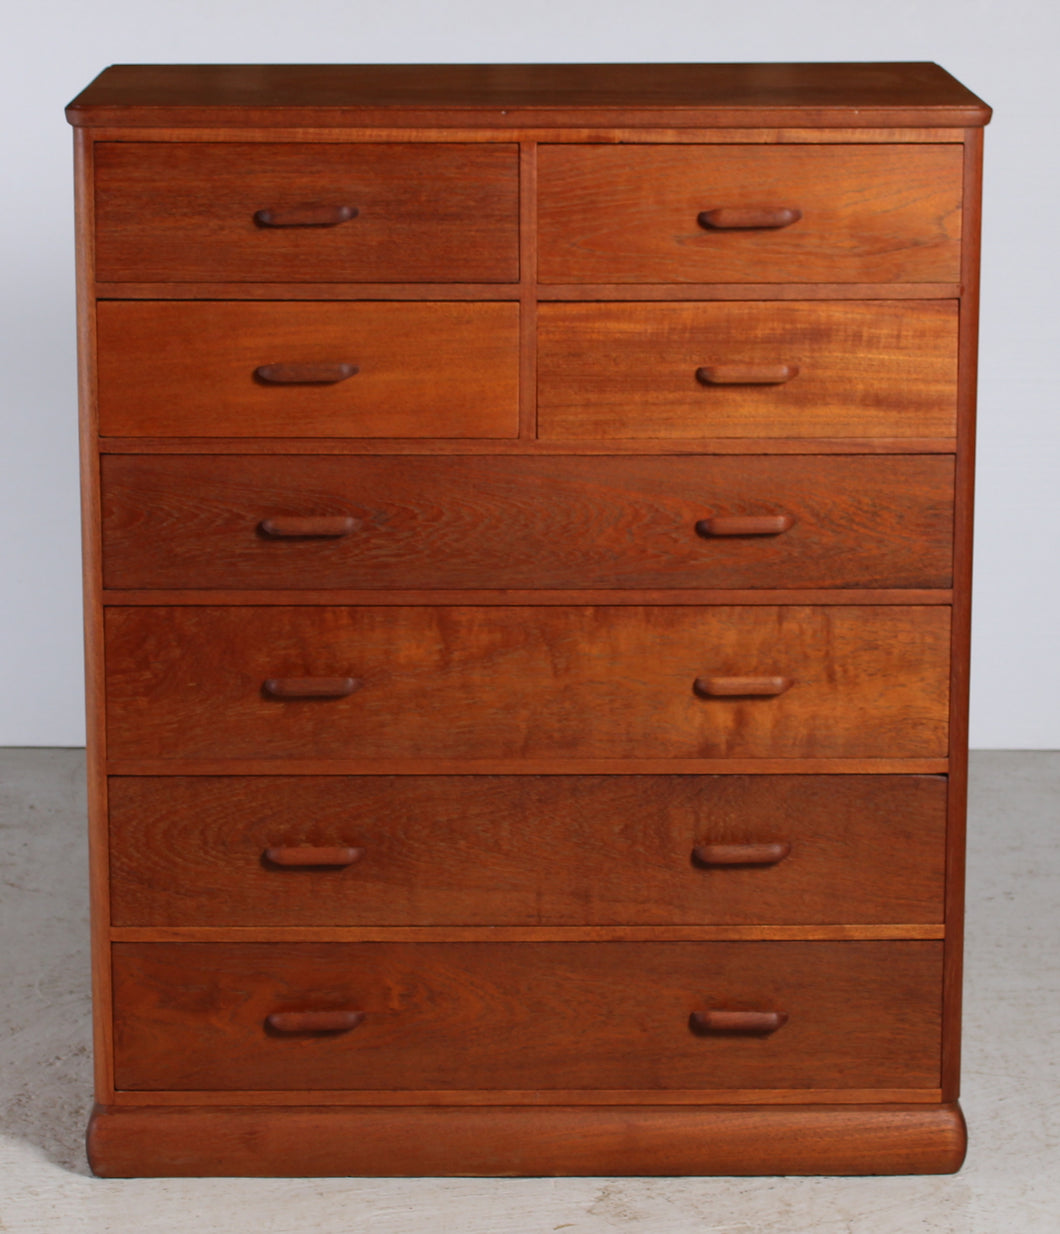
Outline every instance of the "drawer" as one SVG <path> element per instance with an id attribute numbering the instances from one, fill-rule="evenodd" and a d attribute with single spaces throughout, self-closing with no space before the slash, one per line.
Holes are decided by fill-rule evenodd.
<path id="1" fill-rule="evenodd" d="M 539 316 L 539 433 L 549 439 L 674 438 L 953 437 L 956 429 L 957 305 L 955 301 L 802 302 L 655 303 L 543 303 Z"/>
<path id="2" fill-rule="evenodd" d="M 117 588 L 356 588 L 948 587 L 951 580 L 954 461 L 944 456 L 746 456 L 623 458 L 344 457 L 162 456 L 113 455 L 102 458 L 104 585 Z"/>
<path id="3" fill-rule="evenodd" d="M 777 606 L 417 607 L 144 607 L 111 607 L 104 613 L 108 750 L 111 758 L 490 758 L 945 757 L 947 749 L 950 610 L 943 607 Z"/>
<path id="4" fill-rule="evenodd" d="M 842 942 L 434 944 L 118 944 L 114 945 L 115 1085 L 124 1090 L 252 1090 L 669 1089 L 936 1088 L 939 1082 L 941 942 Z M 708 1012 L 755 1011 L 786 1021 L 772 1033 L 748 1035 L 705 1031 Z M 357 1026 L 327 1033 L 292 1031 L 298 1015 L 329 1013 Z"/>
<path id="5" fill-rule="evenodd" d="M 519 309 L 512 303 L 226 303 L 204 302 L 100 302 L 98 309 L 100 432 L 116 436 L 281 437 L 515 437 L 518 431 Z"/>
<path id="6" fill-rule="evenodd" d="M 103 282 L 505 282 L 518 280 L 518 147 L 513 144 L 194 143 L 104 142 L 95 147 L 96 276 Z"/>
<path id="7" fill-rule="evenodd" d="M 543 145 L 539 161 L 539 279 L 545 283 L 906 283 L 959 281 L 963 153 L 961 145 L 670 145 L 582 146 Z"/>
<path id="8" fill-rule="evenodd" d="M 111 923 L 120 926 L 382 926 L 696 924 L 743 925 L 934 923 L 942 921 L 946 782 L 930 776 L 376 776 L 110 778 Z"/>

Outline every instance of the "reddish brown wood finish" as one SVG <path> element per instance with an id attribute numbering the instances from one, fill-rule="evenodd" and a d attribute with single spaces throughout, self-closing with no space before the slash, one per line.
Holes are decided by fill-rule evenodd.
<path id="1" fill-rule="evenodd" d="M 540 155 L 540 236 L 539 277 L 543 283 L 710 282 L 945 282 L 958 278 L 961 228 L 961 146 L 943 146 L 636 146 L 543 146 Z M 702 213 L 761 206 L 765 202 L 797 208 L 800 217 L 786 225 L 703 226 Z"/>
<path id="2" fill-rule="evenodd" d="M 141 282 L 245 281 L 250 282 L 513 282 L 518 280 L 518 149 L 513 145 L 241 144 L 102 142 L 97 149 L 96 194 L 97 277 L 102 280 Z M 337 227 L 264 227 L 254 218 L 262 209 L 299 207 L 314 204 L 357 207 L 357 216 Z"/>
<path id="3" fill-rule="evenodd" d="M 677 458 L 310 458 L 109 456 L 102 459 L 105 581 L 110 588 L 542 587 L 947 587 L 951 579 L 953 464 L 949 458 L 785 457 Z"/>
<path id="4" fill-rule="evenodd" d="M 633 438 L 879 436 L 952 435 L 955 423 L 957 303 L 919 301 L 823 304 L 814 302 L 682 304 L 544 304 L 539 313 L 539 420 L 541 437 L 554 439 Z M 704 385 L 695 375 L 701 365 L 734 363 L 797 364 L 798 376 L 780 385 Z"/>
<path id="5" fill-rule="evenodd" d="M 182 435 L 255 437 L 280 432 L 313 436 L 515 437 L 518 423 L 518 307 L 510 304 L 225 304 L 166 302 L 105 302 L 98 305 L 100 430 L 105 435 Z M 359 373 L 337 384 L 276 385 L 259 381 L 254 374 L 262 364 L 350 362 Z"/>
<path id="6" fill-rule="evenodd" d="M 908 757 L 943 754 L 947 747 L 949 613 L 944 608 L 777 607 L 677 609 L 632 606 L 568 608 L 110 608 L 106 614 L 108 743 L 111 758 L 262 757 L 554 758 L 605 757 Z M 698 676 L 779 672 L 795 682 L 780 698 L 700 698 L 692 688 Z M 281 701 L 263 696 L 266 679 L 303 676 L 354 676 L 362 685 L 349 698 Z"/>
<path id="7" fill-rule="evenodd" d="M 95 1107 L 89 1129 L 88 1148 L 92 1169 L 101 1176 L 290 1175 L 529 1175 L 846 1175 L 951 1173 L 961 1168 L 968 1134 L 957 1105 L 819 1105 L 683 1108 L 651 1106 L 627 1107 L 617 1119 L 614 1108 L 524 1107 L 371 1109 L 366 1107 L 208 1108 Z"/>
<path id="8" fill-rule="evenodd" d="M 970 496 L 980 133 L 990 111 L 934 65 L 123 67 L 108 70 L 69 110 L 79 125 L 83 439 L 93 763 L 93 850 L 98 1077 L 89 1156 L 100 1173 L 619 1173 L 955 1170 L 965 1150 L 957 1093 Z"/>
<path id="9" fill-rule="evenodd" d="M 961 365 L 958 398 L 961 437 L 958 445 L 955 508 L 955 572 L 960 591 L 955 593 L 951 662 L 952 773 L 950 783 L 947 861 L 946 907 L 947 931 L 943 995 L 947 1027 L 943 1045 L 943 1087 L 947 1098 L 956 1101 L 960 1091 L 963 956 L 965 905 L 965 852 L 967 788 L 969 680 L 970 675 L 973 514 L 975 476 L 978 331 L 980 276 L 980 231 L 983 161 L 983 133 L 969 130 L 966 136 L 964 173 L 970 235 L 964 252 L 963 269 L 966 290 L 961 319 Z"/>
<path id="10" fill-rule="evenodd" d="M 790 125 L 855 127 L 904 126 L 966 126 L 987 123 L 991 109 L 938 65 L 927 63 L 775 64 L 337 65 L 116 65 L 106 70 L 71 103 L 66 113 L 72 124 L 146 127 L 274 127 L 387 125 L 394 127 L 480 125 L 489 133 L 533 123 L 553 128 L 595 124 L 678 127 L 728 125 L 740 128 Z"/>
<path id="11" fill-rule="evenodd" d="M 102 559 L 99 465 L 97 451 L 99 409 L 96 397 L 96 347 L 94 306 L 92 296 L 94 257 L 93 201 L 94 151 L 92 141 L 83 133 L 74 132 L 74 184 L 76 208 L 78 393 L 81 485 L 82 581 L 84 600 L 84 631 L 89 885 L 90 889 L 93 1021 L 93 1064 L 96 1099 L 108 1101 L 113 1097 L 111 1016 L 103 1010 L 111 1005 L 110 949 L 107 928 L 110 907 L 108 810 L 106 769 L 104 639 L 102 605 Z"/>
<path id="12" fill-rule="evenodd" d="M 301 1089 L 592 1088 L 754 1088 L 782 1074 L 789 1087 L 938 1087 L 942 945 L 932 942 L 653 944 L 482 944 L 115 944 L 116 1078 L 119 1089 Z M 352 1009 L 364 1012 L 356 1032 L 321 1039 L 279 1040 L 265 1032 L 265 1017 L 278 1012 Z M 766 1038 L 700 1037 L 689 1028 L 690 1015 L 714 1008 L 786 1011 L 784 1028 Z"/>
<path id="13" fill-rule="evenodd" d="M 903 776 L 475 776 L 112 778 L 110 782 L 115 925 L 172 926 L 610 924 L 940 922 L 946 785 L 943 778 Z M 790 850 L 774 868 L 705 868 L 693 857 L 698 850 L 779 842 Z M 261 855 L 275 846 L 306 854 L 350 845 L 360 856 L 344 870 L 270 870 Z"/>

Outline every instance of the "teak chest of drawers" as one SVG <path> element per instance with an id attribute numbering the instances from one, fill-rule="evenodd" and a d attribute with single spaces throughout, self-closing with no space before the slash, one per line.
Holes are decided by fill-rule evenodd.
<path id="1" fill-rule="evenodd" d="M 956 1170 L 966 1145 L 958 1093 L 969 583 L 981 136 L 989 109 L 935 65 L 114 67 L 72 103 L 78 170 L 97 1096 L 88 1153 L 99 1174 L 888 1173 Z"/>

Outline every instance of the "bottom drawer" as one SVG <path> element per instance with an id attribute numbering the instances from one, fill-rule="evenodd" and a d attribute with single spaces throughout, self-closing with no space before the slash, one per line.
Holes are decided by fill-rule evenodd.
<path id="1" fill-rule="evenodd" d="M 936 1088 L 939 1082 L 942 943 L 925 941 L 761 942 L 570 943 L 120 944 L 114 945 L 115 1085 L 122 1090 L 288 1090 L 635 1089 Z"/>

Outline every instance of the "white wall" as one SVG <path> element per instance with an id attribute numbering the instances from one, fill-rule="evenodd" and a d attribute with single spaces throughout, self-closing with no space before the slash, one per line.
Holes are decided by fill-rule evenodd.
<path id="1" fill-rule="evenodd" d="M 1053 0 L 762 0 L 736 7 L 697 0 L 416 0 L 99 0 L 37 0 L 7 17 L 0 54 L 0 419 L 0 745 L 77 745 L 83 738 L 81 683 L 70 150 L 62 106 L 106 64 L 118 62 L 389 62 L 937 60 L 995 107 L 996 118 L 987 132 L 980 420 L 981 425 L 972 740 L 980 748 L 1060 748 L 1060 656 L 1053 654 L 1060 608 L 1057 533 L 1060 523 L 1060 415 L 1052 366 L 1060 353 L 1054 292 L 1060 285 L 1058 228 L 1052 216 L 1060 207 L 1056 114 L 1049 104 L 1060 41 L 1060 6 Z"/>

